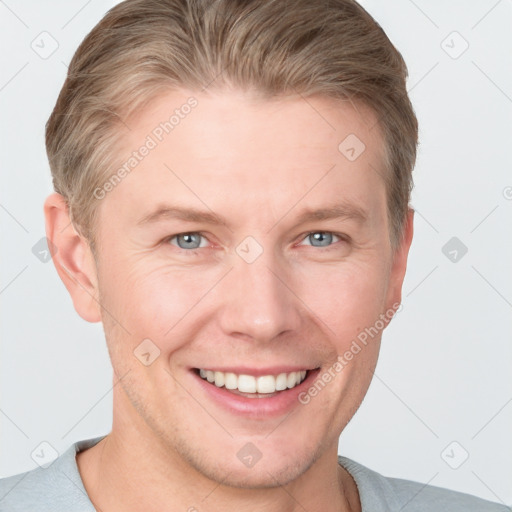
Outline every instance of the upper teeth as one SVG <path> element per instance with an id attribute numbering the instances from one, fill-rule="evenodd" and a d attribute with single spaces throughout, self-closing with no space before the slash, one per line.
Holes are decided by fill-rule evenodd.
<path id="1" fill-rule="evenodd" d="M 277 374 L 279 375 L 267 375 L 258 377 L 242 374 L 238 375 L 234 373 L 200 369 L 200 376 L 219 387 L 225 386 L 227 390 L 237 389 L 241 392 L 252 393 L 272 393 L 294 387 L 303 381 L 307 372 L 306 370 Z"/>

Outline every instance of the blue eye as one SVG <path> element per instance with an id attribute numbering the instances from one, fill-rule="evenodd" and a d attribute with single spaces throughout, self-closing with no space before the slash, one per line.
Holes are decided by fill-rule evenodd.
<path id="1" fill-rule="evenodd" d="M 189 253 L 196 254 L 200 248 L 204 248 L 208 246 L 208 239 L 200 232 L 187 232 L 169 236 L 163 241 Z M 302 241 L 309 240 L 311 246 L 319 248 L 328 248 L 339 240 L 340 241 L 344 240 L 343 236 L 332 232 L 317 231 L 306 234 Z M 200 243 L 202 238 L 205 243 Z M 309 245 L 302 243 L 298 245 Z M 176 243 L 172 242 L 176 239 Z"/>
<path id="2" fill-rule="evenodd" d="M 319 232 L 312 232 L 307 235 L 304 240 L 310 240 L 312 247 L 329 247 L 333 242 L 333 236 L 341 240 L 343 239 L 335 233 L 329 232 L 317 231 Z M 318 243 L 318 245 L 314 244 Z"/>
<path id="3" fill-rule="evenodd" d="M 186 233 L 182 233 L 174 235 L 166 239 L 170 242 L 175 239 L 178 241 L 177 246 L 182 249 L 188 249 L 192 250 L 192 251 L 201 247 L 205 247 L 206 245 L 201 246 L 201 238 L 205 238 L 202 234 L 197 232 L 190 232 Z M 175 245 L 174 243 L 170 245 Z"/>

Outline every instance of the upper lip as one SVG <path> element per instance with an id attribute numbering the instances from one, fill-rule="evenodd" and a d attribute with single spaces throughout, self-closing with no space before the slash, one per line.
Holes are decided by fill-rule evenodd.
<path id="1" fill-rule="evenodd" d="M 284 373 L 296 372 L 306 370 L 313 370 L 317 368 L 309 365 L 300 366 L 282 365 L 263 368 L 254 368 L 243 366 L 222 366 L 208 365 L 204 367 L 197 367 L 197 369 L 216 371 L 227 373 L 234 373 L 240 375 L 262 376 L 269 375 L 277 375 Z"/>

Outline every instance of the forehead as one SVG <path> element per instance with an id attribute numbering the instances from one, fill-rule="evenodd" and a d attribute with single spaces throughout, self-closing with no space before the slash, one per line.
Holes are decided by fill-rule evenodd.
<path id="1" fill-rule="evenodd" d="M 364 105 L 320 96 L 304 98 L 300 96 L 263 99 L 242 91 L 206 93 L 177 90 L 158 96 L 128 121 L 129 130 L 118 149 L 118 167 L 132 160 L 125 177 L 109 195 L 109 199 L 128 204 L 138 215 L 151 213 L 147 209 L 178 198 L 194 206 L 204 207 L 207 197 L 214 210 L 220 210 L 228 204 L 240 210 L 267 207 L 267 211 L 280 216 L 295 203 L 301 202 L 302 206 L 325 200 L 344 198 L 372 208 L 372 195 L 383 196 L 383 170 L 384 143 L 374 113 Z"/>
<path id="2" fill-rule="evenodd" d="M 255 92 L 236 90 L 216 90 L 212 92 L 195 92 L 178 89 L 158 95 L 128 119 L 129 130 L 123 140 L 124 149 L 131 149 L 139 144 L 141 136 L 151 136 L 160 146 L 179 138 L 181 144 L 190 141 L 194 146 L 195 157 L 202 158 L 214 155 L 219 142 L 230 142 L 224 138 L 229 134 L 233 143 L 250 137 L 253 143 L 248 157 L 263 150 L 268 154 L 281 156 L 290 145 L 296 150 L 330 149 L 339 150 L 338 145 L 346 136 L 352 134 L 372 150 L 383 151 L 381 134 L 374 111 L 361 102 L 318 95 L 305 97 L 300 95 L 281 96 L 266 98 Z M 223 154 L 228 157 L 237 151 L 227 153 L 223 147 Z M 198 137 L 202 137 L 201 144 L 197 145 Z"/>

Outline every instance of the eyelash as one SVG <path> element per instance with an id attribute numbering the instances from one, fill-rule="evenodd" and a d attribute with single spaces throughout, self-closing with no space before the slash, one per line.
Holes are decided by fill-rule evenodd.
<path id="1" fill-rule="evenodd" d="M 302 236 L 301 242 L 311 235 L 314 234 L 320 233 L 333 235 L 339 238 L 341 242 L 348 242 L 348 237 L 343 234 L 330 231 L 311 231 Z M 179 233 L 169 236 L 162 240 L 162 243 L 168 243 L 175 238 L 180 236 L 190 234 L 199 235 L 207 240 L 208 239 L 203 232 L 195 232 L 191 231 L 189 232 L 183 232 Z M 201 249 L 205 249 L 205 247 L 201 247 L 193 249 L 183 249 L 175 245 L 174 247 L 179 251 L 187 253 L 193 256 L 198 255 L 198 253 Z M 317 247 L 315 248 L 325 251 L 330 250 L 338 242 L 334 242 L 330 245 L 325 247 Z M 310 247 L 315 247 L 315 246 L 310 245 Z"/>

